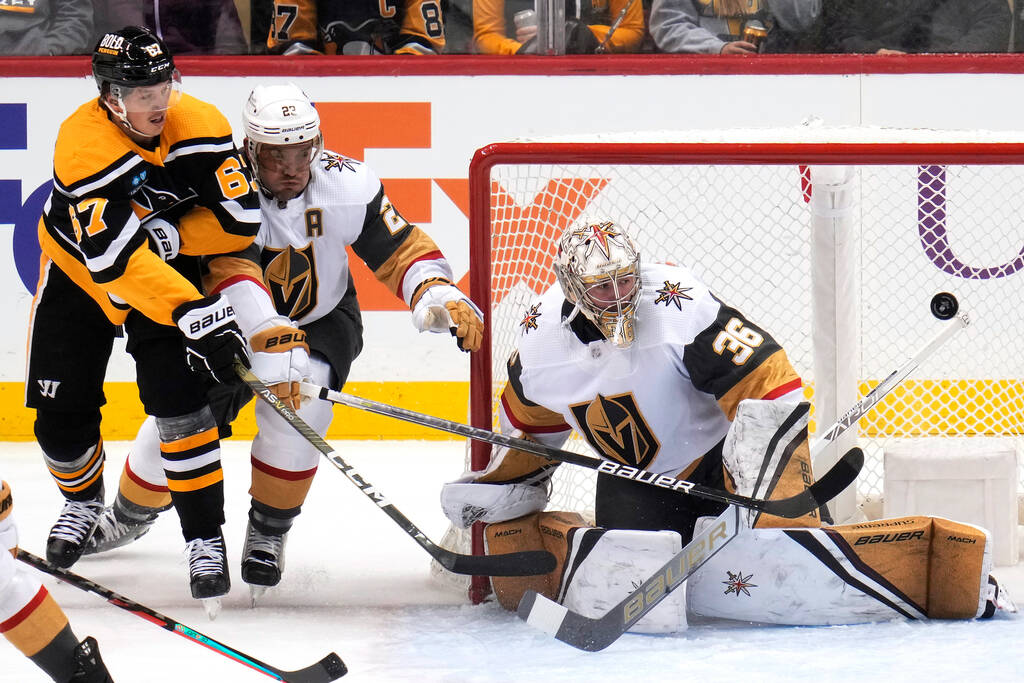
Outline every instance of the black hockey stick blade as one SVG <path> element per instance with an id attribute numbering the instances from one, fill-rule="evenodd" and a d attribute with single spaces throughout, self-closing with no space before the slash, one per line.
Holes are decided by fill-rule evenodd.
<path id="1" fill-rule="evenodd" d="M 760 501 L 756 508 L 768 514 L 791 518 L 798 517 L 817 509 L 837 496 L 855 481 L 864 464 L 864 453 L 858 446 L 848 451 L 820 478 L 798 495 L 785 499 Z"/>
<path id="2" fill-rule="evenodd" d="M 17 552 L 17 559 L 78 589 L 98 595 L 111 604 L 138 616 L 166 630 L 177 634 L 276 680 L 292 683 L 330 683 L 347 674 L 347 667 L 337 654 L 331 653 L 313 665 L 293 671 L 280 669 L 239 651 L 154 610 L 79 575 L 51 564 L 46 560 L 19 548 Z"/>
<path id="3" fill-rule="evenodd" d="M 247 367 L 236 359 L 235 364 L 236 373 L 251 388 L 258 398 L 270 405 L 286 422 L 324 456 L 416 542 L 446 569 L 458 574 L 489 576 L 529 576 L 549 573 L 555 569 L 556 559 L 550 552 L 542 550 L 528 551 L 494 555 L 479 555 L 460 554 L 438 546 L 378 490 L 368 482 L 327 443 L 325 439 L 278 397 Z"/>
<path id="4" fill-rule="evenodd" d="M 601 650 L 609 646 L 675 589 L 681 586 L 687 578 L 737 535 L 740 527 L 739 508 L 731 506 L 712 522 L 695 534 L 691 540 L 658 571 L 618 604 L 601 617 L 591 618 L 572 611 L 530 590 L 526 591 L 517 608 L 517 615 L 529 624 L 578 649 L 592 652 Z"/>
<path id="5" fill-rule="evenodd" d="M 446 569 L 456 574 L 484 576 L 529 576 L 545 574 L 555 571 L 557 562 L 553 554 L 547 551 L 525 551 L 496 555 L 471 555 L 457 553 L 437 546 L 437 552 L 430 552 L 434 559 Z"/>

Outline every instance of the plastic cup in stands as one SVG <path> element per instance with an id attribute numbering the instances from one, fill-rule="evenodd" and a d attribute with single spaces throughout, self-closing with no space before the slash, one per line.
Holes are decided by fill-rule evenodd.
<path id="1" fill-rule="evenodd" d="M 536 12 L 532 9 L 527 9 L 514 13 L 513 20 L 516 30 L 528 26 L 535 26 L 537 23 Z"/>

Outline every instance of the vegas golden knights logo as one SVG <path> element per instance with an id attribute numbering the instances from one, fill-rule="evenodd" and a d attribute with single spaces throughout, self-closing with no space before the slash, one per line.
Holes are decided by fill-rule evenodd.
<path id="1" fill-rule="evenodd" d="M 616 461 L 643 469 L 657 456 L 660 444 L 638 408 L 631 392 L 619 395 L 606 397 L 599 394 L 594 400 L 569 406 L 586 439 L 600 453 Z"/>
<path id="2" fill-rule="evenodd" d="M 317 277 L 315 260 L 312 243 L 298 250 L 290 245 L 285 249 L 274 249 L 267 247 L 263 248 L 262 259 L 265 283 L 270 292 L 276 310 L 294 320 L 298 320 L 311 311 L 317 305 Z"/>

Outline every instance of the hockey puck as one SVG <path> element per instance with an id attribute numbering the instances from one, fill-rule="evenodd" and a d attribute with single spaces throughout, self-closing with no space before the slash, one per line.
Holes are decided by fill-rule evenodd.
<path id="1" fill-rule="evenodd" d="M 937 319 L 944 320 L 952 319 L 958 313 L 959 305 L 957 299 L 953 294 L 946 292 L 940 292 L 933 296 L 930 303 L 930 308 L 931 312 Z"/>

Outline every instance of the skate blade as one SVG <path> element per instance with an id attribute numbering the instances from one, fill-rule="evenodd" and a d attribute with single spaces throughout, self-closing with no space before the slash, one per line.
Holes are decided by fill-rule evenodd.
<path id="1" fill-rule="evenodd" d="M 250 607 L 254 609 L 257 605 L 257 603 L 270 589 L 271 587 L 253 584 L 249 584 L 250 598 Z"/>
<path id="2" fill-rule="evenodd" d="M 215 620 L 220 613 L 222 608 L 222 603 L 220 597 L 215 597 L 213 598 L 206 598 L 201 600 L 203 608 L 209 620 L 211 621 Z"/>

